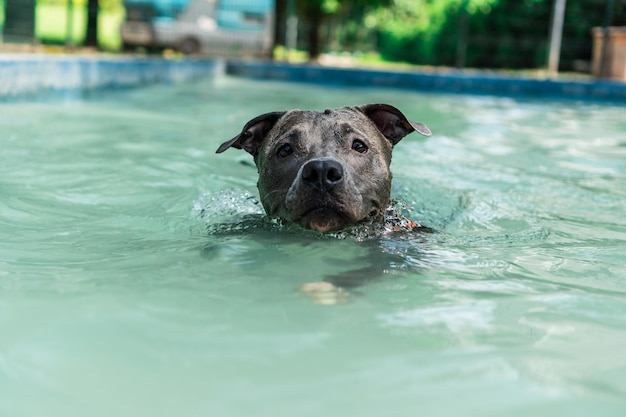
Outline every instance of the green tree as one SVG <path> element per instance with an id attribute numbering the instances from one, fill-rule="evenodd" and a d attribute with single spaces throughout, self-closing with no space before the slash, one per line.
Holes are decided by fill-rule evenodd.
<path id="1" fill-rule="evenodd" d="M 454 63 L 458 38 L 457 22 L 462 15 L 472 16 L 489 14 L 493 5 L 497 4 L 498 0 L 393 0 L 392 6 L 375 10 L 369 17 L 375 21 L 375 27 L 379 34 L 379 46 L 381 54 L 387 59 L 404 61 L 423 64 L 440 65 L 444 63 L 450 65 Z"/>
<path id="2" fill-rule="evenodd" d="M 308 24 L 307 31 L 308 51 L 310 60 L 316 60 L 322 51 L 324 41 L 321 35 L 321 29 L 329 16 L 335 16 L 358 13 L 371 8 L 386 7 L 390 5 L 393 0 L 344 0 L 340 2 L 339 0 L 300 0 L 298 3 L 298 13 Z"/>
<path id="3" fill-rule="evenodd" d="M 379 39 L 378 48 L 384 58 L 420 64 L 455 66 L 457 50 L 466 49 L 465 60 L 467 66 L 498 68 L 540 68 L 546 66 L 547 46 L 554 0 L 394 0 L 391 7 L 378 9 L 371 14 Z M 592 41 L 590 31 L 592 27 L 604 25 L 608 0 L 581 0 L 567 2 L 561 54 L 561 70 L 573 70 L 591 59 Z M 614 0 L 612 26 L 626 26 L 626 0 Z M 459 43 L 464 41 L 466 48 L 459 48 Z"/>

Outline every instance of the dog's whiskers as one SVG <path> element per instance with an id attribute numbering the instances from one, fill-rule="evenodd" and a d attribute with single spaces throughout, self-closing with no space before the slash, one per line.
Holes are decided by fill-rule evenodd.
<path id="1" fill-rule="evenodd" d="M 276 194 L 282 194 L 280 193 L 286 194 L 288 190 L 282 189 L 276 189 L 268 192 L 261 196 L 261 201 L 265 206 L 265 202 L 271 203 L 273 199 L 269 198 L 273 195 Z M 267 214 L 271 216 L 275 214 L 276 209 L 275 209 L 274 205 L 269 206 L 271 205 L 268 204 L 268 209 L 271 209 L 272 213 L 268 212 Z"/>

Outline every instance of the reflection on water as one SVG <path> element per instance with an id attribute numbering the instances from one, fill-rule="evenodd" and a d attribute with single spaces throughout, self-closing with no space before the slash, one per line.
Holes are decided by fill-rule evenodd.
<path id="1" fill-rule="evenodd" d="M 194 85 L 168 86 L 99 94 L 81 101 L 0 104 L 0 254 L 0 415 L 287 415 L 451 415 L 477 414 L 621 416 L 626 405 L 626 319 L 626 267 L 622 258 L 626 248 L 626 123 L 621 106 L 582 103 L 518 101 L 506 98 L 434 95 L 383 89 L 343 89 L 222 78 Z M 334 235 L 323 235 L 267 220 L 257 200 L 256 172 L 245 152 L 214 155 L 214 150 L 257 114 L 290 108 L 322 109 L 370 102 L 388 102 L 431 128 L 435 135 L 426 139 L 411 134 L 396 146 L 392 166 L 394 172 L 392 217 L 411 219 L 433 230 L 394 233 L 363 226 Z M 327 291 L 323 304 L 311 291 Z"/>

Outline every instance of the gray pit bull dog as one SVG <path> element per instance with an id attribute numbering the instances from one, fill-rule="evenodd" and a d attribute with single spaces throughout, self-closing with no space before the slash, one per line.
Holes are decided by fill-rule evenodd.
<path id="1" fill-rule="evenodd" d="M 393 147 L 405 136 L 414 131 L 426 136 L 431 136 L 430 130 L 423 124 L 410 121 L 395 107 L 385 104 L 369 104 L 353 107 L 347 107 L 321 112 L 296 110 L 266 113 L 250 120 L 239 134 L 219 147 L 216 153 L 220 153 L 232 147 L 244 150 L 253 155 L 259 174 L 258 186 L 261 202 L 268 216 L 275 217 L 321 232 L 337 231 L 356 224 L 382 221 L 385 210 L 389 203 L 392 175 L 389 169 Z"/>

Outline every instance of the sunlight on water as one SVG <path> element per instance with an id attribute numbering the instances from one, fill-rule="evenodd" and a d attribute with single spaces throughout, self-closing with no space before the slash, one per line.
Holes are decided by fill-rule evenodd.
<path id="1" fill-rule="evenodd" d="M 626 120 L 623 106 L 578 102 L 551 102 L 491 97 L 423 94 L 398 90 L 336 88 L 223 78 L 194 84 L 100 93 L 74 101 L 0 104 L 0 254 L 0 415 L 14 416 L 248 416 L 339 416 L 580 415 L 622 416 L 626 405 L 626 262 Z M 410 134 L 395 148 L 392 216 L 410 219 L 428 228 L 404 234 L 364 227 L 325 236 L 267 219 L 257 199 L 256 170 L 247 154 L 234 150 L 216 156 L 215 149 L 259 113 L 292 108 L 318 109 L 377 102 L 393 104 L 413 120 L 426 123 L 434 133 L 429 139 Z M 301 288 L 322 288 L 323 300 Z"/>

